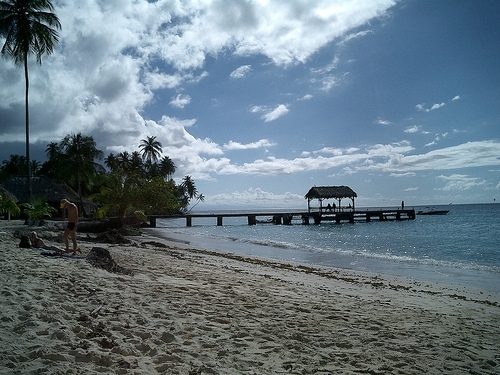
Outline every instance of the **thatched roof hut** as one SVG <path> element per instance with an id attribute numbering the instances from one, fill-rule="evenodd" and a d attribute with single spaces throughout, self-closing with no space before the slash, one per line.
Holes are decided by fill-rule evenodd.
<path id="1" fill-rule="evenodd" d="M 56 182 L 51 178 L 44 176 L 32 176 L 32 184 L 33 196 L 38 197 L 44 197 L 48 203 L 59 203 L 61 199 L 65 198 L 71 201 L 78 201 L 78 194 L 66 184 Z M 15 176 L 17 177 L 12 177 L 2 182 L 2 186 L 16 195 L 21 202 L 25 202 L 29 201 L 28 192 L 26 186 L 27 177 L 21 176 Z"/>
<path id="2" fill-rule="evenodd" d="M 79 196 L 73 189 L 64 183 L 59 183 L 48 177 L 44 176 L 32 176 L 32 189 L 34 197 L 44 197 L 48 204 L 59 210 L 60 200 L 64 198 L 76 203 L 79 202 Z M 26 183 L 27 177 L 21 176 L 16 176 L 3 181 L 1 185 L 10 192 L 13 192 L 20 202 L 28 202 L 29 200 Z M 91 208 L 95 206 L 95 204 L 83 198 L 84 210 L 90 212 Z"/>
<path id="3" fill-rule="evenodd" d="M 347 198 L 351 199 L 352 203 L 352 208 L 354 211 L 354 199 L 357 195 L 350 187 L 346 186 L 326 186 L 316 187 L 316 186 L 311 188 L 305 196 L 308 201 L 308 210 L 311 210 L 310 202 L 314 199 L 318 199 L 320 204 L 320 212 L 322 208 L 322 201 L 326 199 L 334 199 L 338 201 L 339 209 L 341 206 L 341 201 L 343 198 Z"/>
<path id="4" fill-rule="evenodd" d="M 0 184 L 0 195 L 4 200 L 8 201 L 12 201 L 16 203 L 18 202 L 18 200 L 16 196 L 2 186 Z"/>

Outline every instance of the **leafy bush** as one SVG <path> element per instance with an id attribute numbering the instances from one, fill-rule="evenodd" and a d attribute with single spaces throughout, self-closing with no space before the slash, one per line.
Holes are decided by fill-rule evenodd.
<path id="1" fill-rule="evenodd" d="M 49 217 L 53 215 L 51 214 L 58 211 L 52 207 L 47 203 L 46 204 L 45 198 L 41 197 L 35 197 L 33 203 L 25 203 L 21 204 L 24 213 L 28 215 L 31 219 L 36 220 L 40 220 L 47 216 Z"/>

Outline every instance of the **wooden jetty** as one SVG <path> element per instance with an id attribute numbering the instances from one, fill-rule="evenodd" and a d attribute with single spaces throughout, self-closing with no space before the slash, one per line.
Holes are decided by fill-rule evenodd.
<path id="1" fill-rule="evenodd" d="M 151 227 L 156 227 L 156 219 L 161 218 L 186 218 L 186 226 L 191 227 L 194 218 L 216 218 L 217 222 L 217 226 L 223 226 L 223 218 L 236 217 L 247 217 L 248 225 L 254 225 L 258 223 L 270 223 L 288 225 L 292 224 L 293 220 L 301 220 L 302 224 L 309 225 L 311 220 L 316 224 L 326 221 L 339 223 L 343 221 L 353 223 L 362 221 L 367 222 L 374 220 L 382 221 L 401 220 L 415 220 L 415 211 L 413 208 L 409 209 L 405 209 L 403 203 L 401 208 L 383 208 L 360 210 L 355 210 L 355 199 L 357 195 L 352 189 L 347 186 L 325 186 L 311 188 L 305 196 L 308 202 L 308 211 L 257 212 L 251 213 L 203 213 L 179 215 L 155 215 L 149 217 Z M 342 206 L 342 199 L 347 198 L 351 200 L 347 207 Z M 319 206 L 311 206 L 312 200 L 318 200 Z M 333 200 L 325 208 L 323 204 L 329 200 Z M 267 218 L 264 220 L 256 220 L 261 217 Z"/>
<path id="2" fill-rule="evenodd" d="M 254 225 L 264 223 L 291 225 L 295 221 L 299 221 L 306 226 L 311 223 L 318 224 L 325 222 L 334 222 L 338 223 L 345 222 L 353 223 L 358 222 L 415 220 L 415 209 L 385 208 L 375 209 L 357 210 L 342 208 L 334 212 L 318 211 L 263 212 L 219 213 L 197 213 L 181 215 L 153 215 L 149 217 L 151 227 L 156 227 L 156 220 L 160 218 L 186 218 L 186 226 L 190 227 L 193 223 L 193 219 L 202 218 L 215 218 L 217 226 L 222 226 L 224 218 L 247 217 L 247 221 L 248 225 Z"/>

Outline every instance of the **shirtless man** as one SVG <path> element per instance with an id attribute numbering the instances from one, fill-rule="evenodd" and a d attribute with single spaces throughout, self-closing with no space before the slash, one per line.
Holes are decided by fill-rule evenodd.
<path id="1" fill-rule="evenodd" d="M 73 247 L 73 256 L 78 252 L 82 253 L 81 252 L 77 245 L 76 236 L 76 232 L 78 220 L 78 209 L 76 205 L 66 199 L 62 199 L 60 203 L 60 209 L 67 209 L 68 213 L 68 222 L 63 235 L 63 239 L 65 244 L 66 249 L 65 252 L 70 253 L 69 246 L 68 236 L 71 236 Z"/>

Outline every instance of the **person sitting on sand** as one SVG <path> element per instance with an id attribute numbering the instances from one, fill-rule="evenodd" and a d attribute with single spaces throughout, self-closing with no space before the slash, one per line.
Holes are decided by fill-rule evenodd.
<path id="1" fill-rule="evenodd" d="M 30 233 L 30 242 L 32 247 L 35 248 L 41 248 L 47 250 L 52 250 L 59 253 L 63 253 L 66 252 L 62 249 L 55 246 L 49 245 L 46 244 L 43 239 L 42 239 L 38 237 L 36 231 L 35 233 L 34 231 Z"/>

